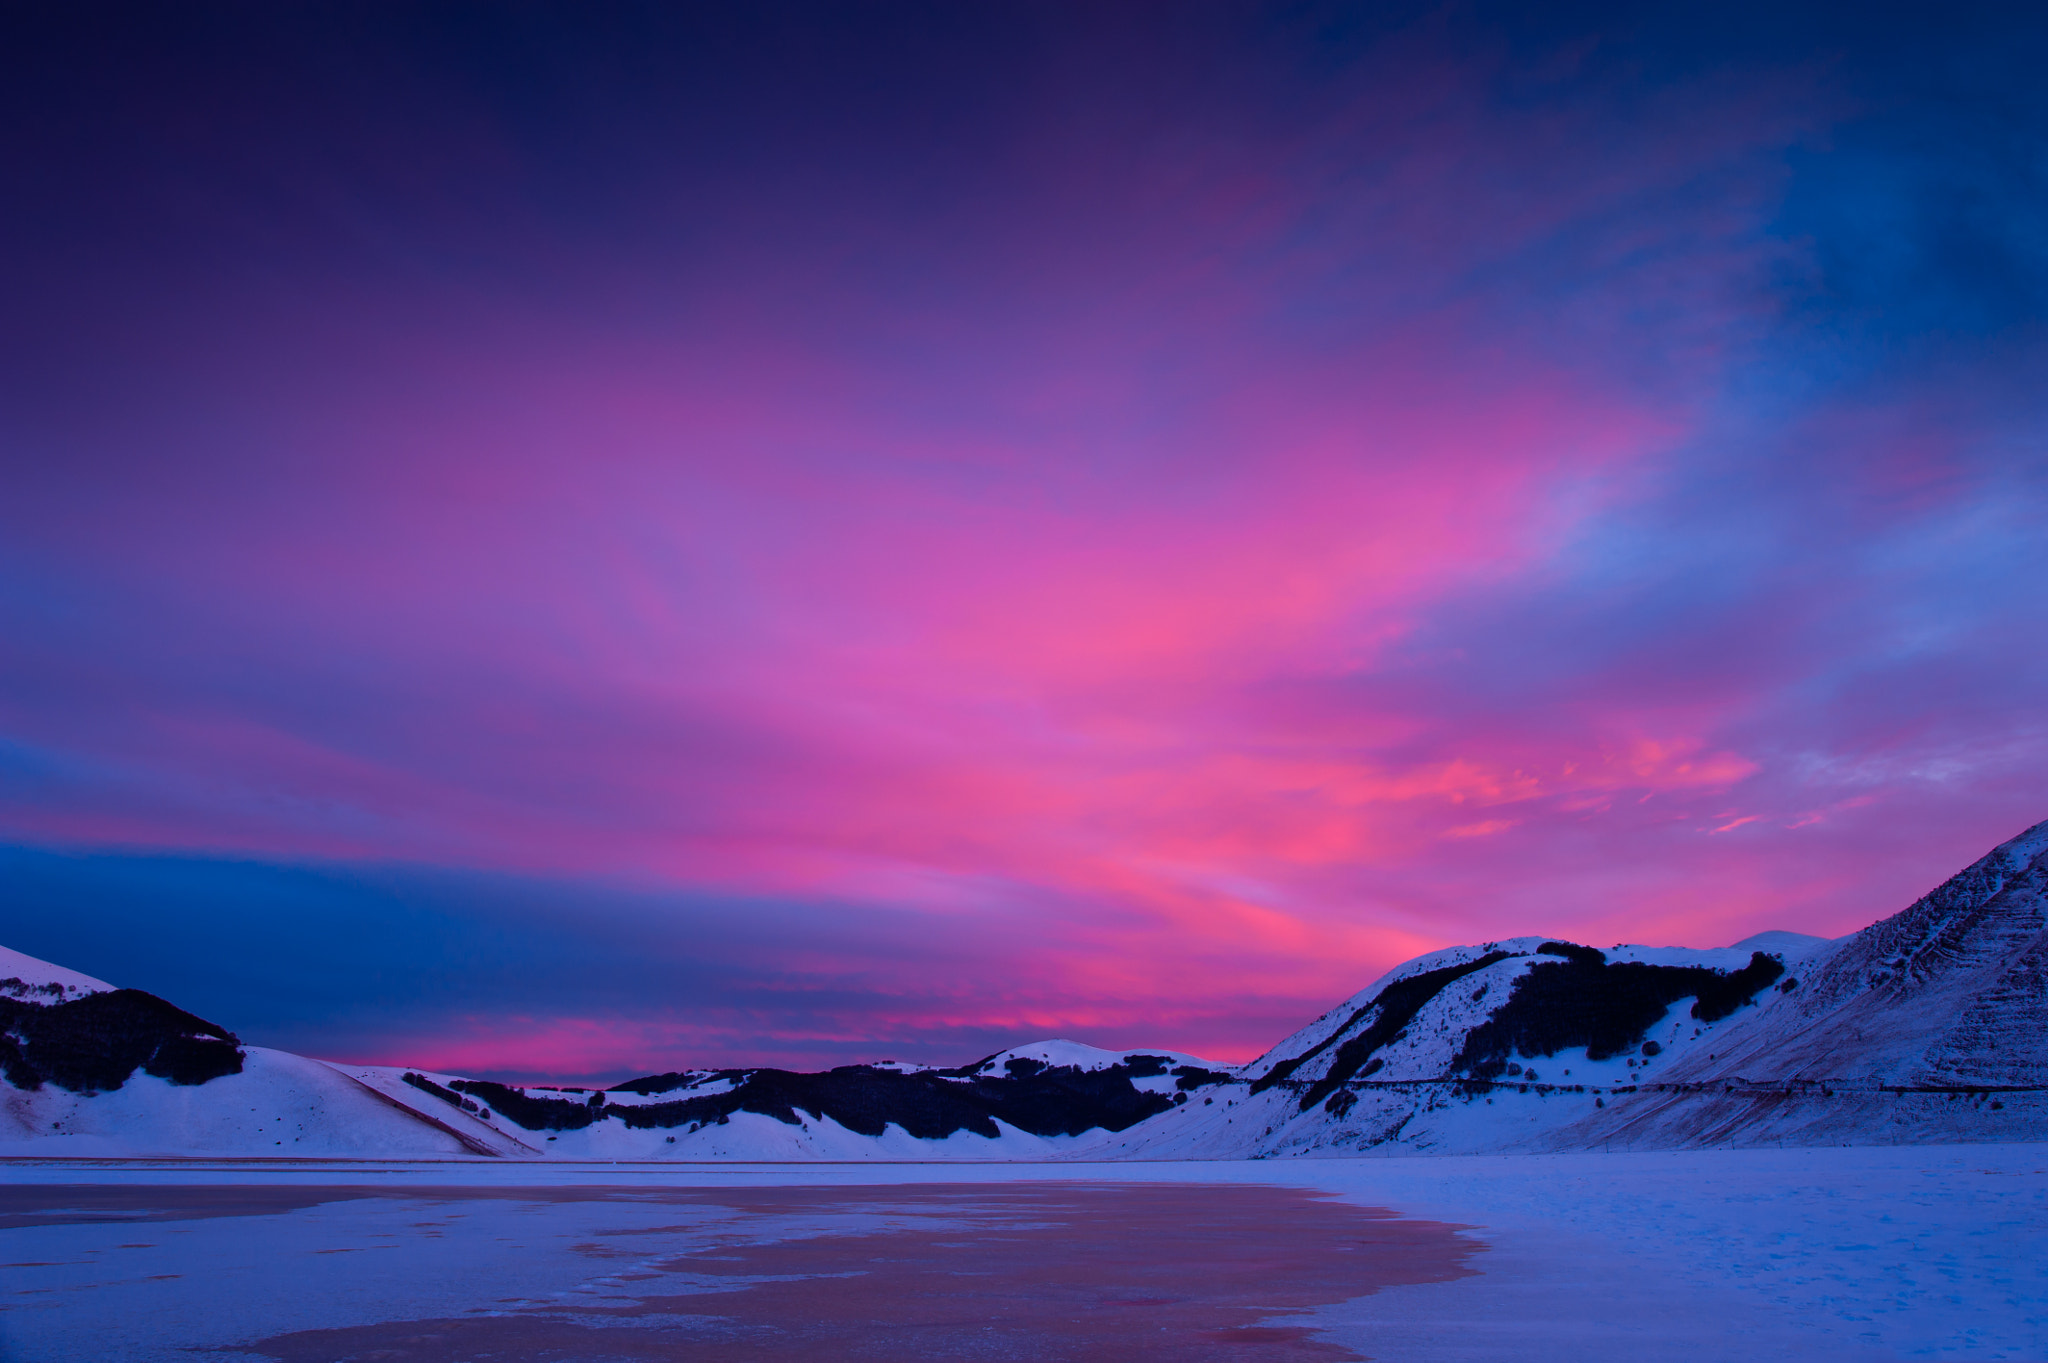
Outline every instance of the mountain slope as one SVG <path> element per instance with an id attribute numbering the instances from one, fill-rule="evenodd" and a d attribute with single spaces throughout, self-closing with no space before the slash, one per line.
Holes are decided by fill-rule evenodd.
<path id="1" fill-rule="evenodd" d="M 0 1151 L 17 1154 L 264 1154 L 619 1159 L 1116 1159 L 1676 1147 L 1737 1141 L 1811 1144 L 2044 1138 L 2048 1123 L 2048 823 L 2005 843 L 1904 911 L 1837 942 L 1778 931 L 1715 950 L 1620 945 L 1604 949 L 1534 936 L 1445 949 L 1404 964 L 1244 1067 L 1227 1068 L 1168 1051 L 1107 1051 L 1063 1040 L 1033 1043 L 954 1069 L 884 1062 L 806 1074 L 771 1069 L 677 1070 L 597 1091 L 502 1084 L 396 1067 L 333 1065 L 241 1044 L 231 1033 L 159 1000 L 7 951 L 0 963 Z"/>
<path id="2" fill-rule="evenodd" d="M 81 995 L 111 991 L 115 987 L 102 981 L 4 947 L 0 947 L 0 997 L 31 998 L 43 1001 L 60 1000 Z"/>
<path id="3" fill-rule="evenodd" d="M 2048 871 L 2048 822 L 2003 844 L 1909 908 L 1844 940 L 1811 970 L 1783 1025 L 1748 1038 L 1712 1072 L 1794 1079 L 1876 1080 L 1913 1085 L 2031 1084 L 2048 1077 Z"/>
<path id="4" fill-rule="evenodd" d="M 0 951 L 0 1153 L 96 1157 L 207 1155 L 438 1156 L 485 1152 L 436 1123 L 389 1101 L 323 1063 L 260 1047 L 243 1047 L 232 1033 L 141 990 L 122 989 L 15 951 Z"/>
<path id="5" fill-rule="evenodd" d="M 1199 1127 L 1153 1124 L 1139 1154 L 1269 1155 L 1385 1149 L 1455 1151 L 1687 1145 L 1737 1140 L 1842 1141 L 2039 1138 L 2048 1132 L 2048 823 L 2005 843 L 1904 911 L 1834 943 L 1795 934 L 1761 934 L 1720 952 L 1621 946 L 1607 951 L 1531 938 L 1449 949 L 1407 963 L 1245 1068 L 1246 1088 Z"/>
<path id="6" fill-rule="evenodd" d="M 1185 1104 L 1201 1087 L 1229 1081 L 1230 1073 L 1172 1052 L 1112 1052 L 1067 1041 L 1048 1041 L 1003 1052 L 976 1064 L 950 1069 L 892 1063 L 846 1066 L 813 1075 L 772 1069 L 695 1070 L 648 1076 L 601 1090 L 507 1085 L 443 1074 L 378 1067 L 339 1067 L 398 1102 L 486 1140 L 494 1137 L 557 1157 L 597 1158 L 924 1159 L 1046 1159 L 1072 1153 Z"/>

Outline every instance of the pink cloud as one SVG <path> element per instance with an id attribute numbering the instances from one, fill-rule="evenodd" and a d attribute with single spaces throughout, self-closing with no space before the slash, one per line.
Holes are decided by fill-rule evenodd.
<path id="1" fill-rule="evenodd" d="M 1419 950 L 1526 931 L 1727 941 L 1761 926 L 1849 927 L 1889 910 L 1916 870 L 1855 871 L 1883 814 L 1851 803 L 1867 778 L 1807 738 L 1827 668 L 1813 661 L 1854 595 L 1812 569 L 1693 571 L 1659 514 L 1697 494 L 1698 523 L 1738 544 L 1783 534 L 1742 517 L 1784 491 L 1752 468 L 1731 494 L 1700 473 L 1761 425 L 1729 397 L 1773 311 L 1759 280 L 1793 248 L 1767 232 L 1790 148 L 1814 125 L 1812 83 L 1713 72 L 1651 89 L 1503 102 L 1510 57 L 1432 20 L 1381 45 L 1334 95 L 1253 112 L 1143 73 L 1083 101 L 1049 81 L 989 198 L 834 185 L 829 247 L 795 209 L 706 194 L 688 242 L 589 250 L 529 223 L 500 243 L 521 269 L 493 290 L 305 276 L 293 293 L 232 282 L 164 304 L 124 328 L 158 399 L 93 405 L 6 519 L 9 549 L 62 589 L 22 635 L 24 687 L 0 694 L 0 722 L 47 768 L 0 807 L 16 840 L 463 867 L 904 910 L 989 956 L 956 997 L 868 1011 L 778 1043 L 789 1050 L 969 1022 L 1030 1032 L 1086 1027 L 1241 1058 L 1267 1043 L 1243 1009 L 1319 1008 Z M 1936 406 L 1896 431 L 1887 408 L 1812 416 L 1801 439 L 1874 450 L 1866 491 L 1896 525 L 1967 501 L 1955 422 Z M 515 1045 L 480 1029 L 418 1051 L 421 1063 L 572 1071 L 579 1054 L 645 1058 L 765 1028 L 747 1017 L 650 1023 L 538 1018 Z M 1939 770 L 1996 768 L 1995 739 L 1943 747 Z M 790 967 L 829 971 L 829 951 L 790 942 Z M 1921 846 L 1972 856 L 1960 824 Z"/>

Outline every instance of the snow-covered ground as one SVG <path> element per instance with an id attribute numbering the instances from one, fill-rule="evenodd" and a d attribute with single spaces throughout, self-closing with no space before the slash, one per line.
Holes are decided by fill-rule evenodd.
<path id="1" fill-rule="evenodd" d="M 793 1206 L 771 1217 L 718 1206 L 717 1189 L 1003 1185 L 1038 1181 L 1303 1187 L 1410 1217 L 1455 1223 L 1478 1248 L 1471 1278 L 1395 1287 L 1323 1307 L 1312 1317 L 1322 1343 L 1381 1360 L 1424 1363 L 1605 1358 L 1702 1363 L 1720 1360 L 2048 1359 L 2048 1145 L 2027 1144 L 1462 1157 L 1085 1164 L 627 1165 L 503 1161 L 328 1163 L 9 1161 L 0 1198 L 35 1195 L 88 1208 L 78 1223 L 0 1229 L 11 1289 L 0 1308 L 0 1355 L 15 1363 L 101 1358 L 167 1363 L 205 1348 L 224 1363 L 254 1363 L 234 1345 L 295 1331 L 537 1310 L 602 1323 L 676 1255 L 713 1243 L 873 1232 L 915 1217 L 882 1201 L 835 1214 Z M 139 1205 L 167 1189 L 217 1188 L 163 1220 L 116 1220 L 127 1194 Z M 230 1205 L 236 1188 L 297 1203 L 271 1212 Z M 692 1208 L 652 1197 L 680 1188 L 713 1191 Z M 493 1194 L 472 1200 L 433 1191 L 453 1187 Z M 373 1195 L 337 1201 L 350 1187 Z"/>
<path id="2" fill-rule="evenodd" d="M 0 995 L 41 1000 L 73 998 L 94 993 L 110 992 L 114 986 L 76 971 L 0 946 Z"/>
<path id="3" fill-rule="evenodd" d="M 466 1145 L 443 1124 L 434 1125 L 331 1066 L 281 1051 L 247 1046 L 243 1071 L 198 1085 L 178 1085 L 138 1072 L 112 1093 L 75 1093 L 49 1084 L 30 1092 L 0 1084 L 0 1156 L 23 1155 L 125 1158 L 138 1156 L 369 1157 L 426 1158 L 484 1152 Z"/>
<path id="4" fill-rule="evenodd" d="M 1053 1039 L 1011 1048 L 992 1056 L 977 1067 L 978 1073 L 1001 1074 L 1015 1060 L 1032 1060 L 1051 1067 L 1070 1067 L 1086 1071 L 1100 1070 L 1127 1063 L 1138 1056 L 1160 1057 L 1170 1065 L 1191 1065 L 1206 1068 L 1215 1067 L 1217 1063 L 1183 1053 L 1158 1049 L 1109 1050 L 1065 1039 Z"/>

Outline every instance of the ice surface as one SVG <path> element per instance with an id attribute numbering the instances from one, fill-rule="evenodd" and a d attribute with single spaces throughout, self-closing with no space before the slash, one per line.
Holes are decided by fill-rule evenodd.
<path id="1" fill-rule="evenodd" d="M 636 1198 L 636 1191 L 1011 1186 L 1052 1179 L 1067 1184 L 1275 1184 L 1460 1226 L 1479 1246 L 1476 1277 L 1385 1289 L 1318 1310 L 1321 1345 L 1393 1363 L 1628 1358 L 1635 1363 L 1715 1363 L 1756 1360 L 2038 1359 L 2048 1355 L 2048 1145 L 1173 1163 L 953 1165 L 629 1165 L 493 1161 L 101 1164 L 20 1160 L 7 1167 L 6 1187 L 79 1208 L 68 1225 L 19 1225 L 0 1231 L 12 1295 L 0 1317 L 0 1354 L 17 1363 L 100 1357 L 159 1363 L 218 1348 L 223 1363 L 254 1363 L 231 1345 L 298 1329 L 527 1310 L 594 1320 L 623 1307 L 671 1257 L 739 1234 L 745 1242 L 881 1231 L 911 1215 L 886 1202 L 829 1211 L 801 1202 L 749 1212 Z M 177 1219 L 121 1220 L 122 1192 L 147 1186 L 247 1188 L 298 1206 L 178 1211 Z M 444 1186 L 490 1194 L 476 1199 L 436 1194 Z M 703 1290 L 670 1279 L 662 1292 Z"/>

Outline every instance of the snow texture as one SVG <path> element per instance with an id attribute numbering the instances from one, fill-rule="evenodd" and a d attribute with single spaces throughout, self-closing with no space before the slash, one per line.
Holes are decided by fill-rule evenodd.
<path id="1" fill-rule="evenodd" d="M 0 1154 L 101 1158 L 210 1156 L 445 1157 L 470 1153 L 458 1138 L 388 1101 L 335 1067 L 280 1051 L 248 1046 L 243 1071 L 196 1086 L 177 1085 L 145 1074 L 135 1074 L 118 1090 L 93 1094 L 73 1093 L 50 1085 L 31 1093 L 0 1086 Z"/>
<path id="2" fill-rule="evenodd" d="M 116 987 L 94 978 L 4 947 L 0 945 L 0 995 L 24 999 L 57 1000 L 110 991 Z"/>

